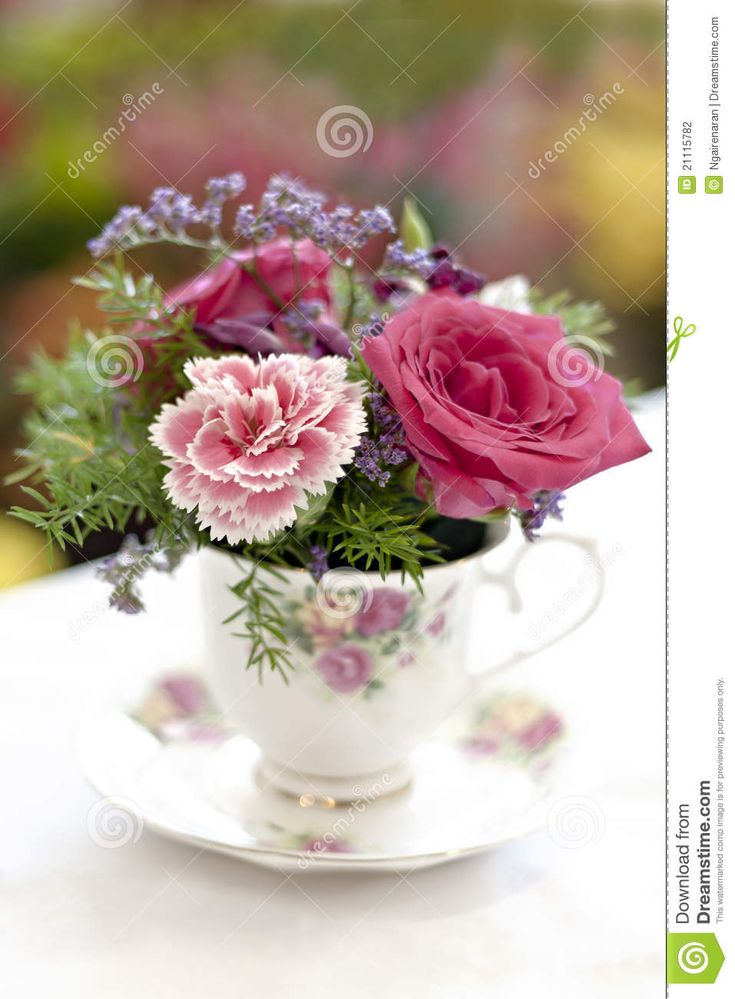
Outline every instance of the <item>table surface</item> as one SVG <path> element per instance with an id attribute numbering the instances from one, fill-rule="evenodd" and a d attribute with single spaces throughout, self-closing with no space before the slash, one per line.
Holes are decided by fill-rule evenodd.
<path id="1" fill-rule="evenodd" d="M 94 844 L 87 831 L 87 813 L 98 797 L 81 775 L 77 759 L 78 729 L 90 702 L 113 684 L 133 682 L 162 665 L 191 662 L 201 639 L 193 559 L 172 579 L 154 577 L 147 586 L 148 613 L 130 619 L 105 608 L 105 592 L 87 565 L 8 591 L 0 600 L 2 695 L 0 702 L 0 764 L 2 799 L 0 994 L 14 997 L 152 997 L 333 996 L 337 985 L 353 997 L 372 996 L 377 985 L 383 997 L 523 997 L 530 995 L 607 998 L 660 996 L 663 988 L 664 892 L 664 410 L 662 393 L 645 396 L 636 417 L 654 453 L 575 487 L 567 499 L 563 532 L 596 538 L 604 562 L 605 596 L 593 619 L 552 648 L 506 675 L 515 688 L 539 691 L 564 706 L 582 735 L 584 794 L 600 819 L 599 835 L 579 848 L 561 847 L 546 830 L 483 855 L 412 874 L 282 874 L 144 833 L 138 841 L 113 850 Z"/>

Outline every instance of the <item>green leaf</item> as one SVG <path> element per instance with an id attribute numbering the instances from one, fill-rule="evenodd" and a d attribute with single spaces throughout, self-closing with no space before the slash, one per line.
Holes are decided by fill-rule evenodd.
<path id="1" fill-rule="evenodd" d="M 429 249 L 434 243 L 431 231 L 413 198 L 409 196 L 404 198 L 399 233 L 405 247 L 409 252 L 419 249 Z"/>

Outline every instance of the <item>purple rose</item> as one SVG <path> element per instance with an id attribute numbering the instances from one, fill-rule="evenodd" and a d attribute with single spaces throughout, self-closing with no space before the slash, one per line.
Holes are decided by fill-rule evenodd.
<path id="1" fill-rule="evenodd" d="M 370 636 L 395 629 L 401 624 L 411 599 L 409 594 L 388 587 L 384 587 L 372 592 L 370 600 L 366 607 L 357 614 L 356 621 L 357 631 L 364 636 Z"/>
<path id="2" fill-rule="evenodd" d="M 344 644 L 324 652 L 316 659 L 314 667 L 332 689 L 341 693 L 350 693 L 364 686 L 369 682 L 374 670 L 374 664 L 372 658 L 368 652 L 356 644 Z"/>

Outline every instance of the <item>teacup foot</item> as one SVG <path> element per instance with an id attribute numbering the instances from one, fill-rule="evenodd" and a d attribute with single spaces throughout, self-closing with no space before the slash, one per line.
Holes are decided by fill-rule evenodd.
<path id="1" fill-rule="evenodd" d="M 362 801 L 374 801 L 402 790 L 411 782 L 411 770 L 407 762 L 403 761 L 394 766 L 377 772 L 349 777 L 325 777 L 320 775 L 306 774 L 289 767 L 284 767 L 262 755 L 257 770 L 258 783 L 263 789 L 270 788 L 298 799 L 304 807 L 319 805 L 326 807 Z"/>

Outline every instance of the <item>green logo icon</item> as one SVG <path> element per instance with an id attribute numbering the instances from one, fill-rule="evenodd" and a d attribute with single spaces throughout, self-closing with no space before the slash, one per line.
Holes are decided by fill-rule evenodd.
<path id="1" fill-rule="evenodd" d="M 669 361 L 672 361 L 678 352 L 681 340 L 694 334 L 697 328 L 695 324 L 688 324 L 685 326 L 682 316 L 678 316 L 673 319 L 674 336 L 668 344 L 666 348 Z"/>
<path id="2" fill-rule="evenodd" d="M 667 937 L 667 980 L 669 984 L 699 984 L 714 983 L 724 961 L 724 956 L 714 933 L 669 933 Z"/>
<path id="3" fill-rule="evenodd" d="M 705 179 L 705 193 L 716 194 L 722 193 L 723 189 L 723 177 L 718 175 L 708 175 Z"/>
<path id="4" fill-rule="evenodd" d="M 678 193 L 696 193 L 696 178 L 689 176 L 678 176 Z"/>

